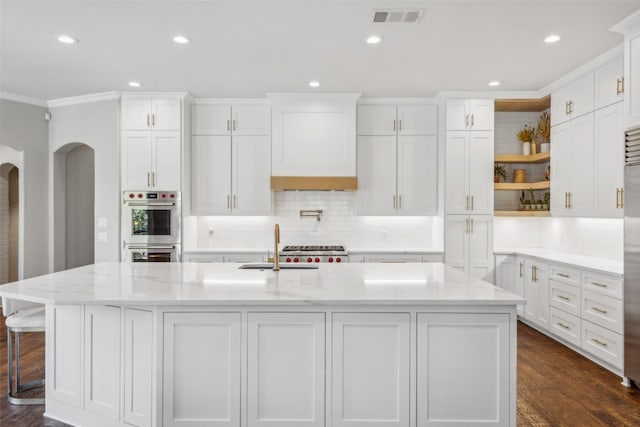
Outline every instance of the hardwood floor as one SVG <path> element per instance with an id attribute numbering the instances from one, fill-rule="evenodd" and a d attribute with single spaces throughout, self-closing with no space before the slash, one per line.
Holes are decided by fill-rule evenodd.
<path id="1" fill-rule="evenodd" d="M 626 388 L 620 385 L 620 378 L 544 335 L 519 322 L 518 331 L 518 381 L 517 422 L 519 426 L 640 426 L 640 390 Z M 14 406 L 7 403 L 6 329 L 4 325 L 4 318 L 0 318 L 0 427 L 46 426 L 55 427 L 67 425 L 43 417 L 44 406 Z M 23 353 L 23 373 L 30 379 L 44 374 L 44 334 L 24 334 L 21 341 Z"/>

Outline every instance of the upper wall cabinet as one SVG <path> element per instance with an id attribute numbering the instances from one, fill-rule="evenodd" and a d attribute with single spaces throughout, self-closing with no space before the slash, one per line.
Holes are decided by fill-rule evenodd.
<path id="1" fill-rule="evenodd" d="M 358 135 L 405 135 L 409 136 L 416 135 L 435 135 L 437 128 L 437 110 L 436 105 L 361 105 L 358 108 Z"/>
<path id="2" fill-rule="evenodd" d="M 246 135 L 259 136 L 270 135 L 271 131 L 271 110 L 269 104 L 259 105 L 240 104 L 235 105 L 200 102 L 192 107 L 192 135 Z"/>
<path id="3" fill-rule="evenodd" d="M 159 99 L 137 98 L 127 98 L 122 100 L 122 130 L 181 130 L 181 99 Z"/>
<path id="4" fill-rule="evenodd" d="M 494 129 L 494 99 L 473 99 L 469 100 L 447 100 L 446 123 L 447 130 L 488 130 L 490 131 Z"/>
<path id="5" fill-rule="evenodd" d="M 624 105 L 624 125 L 625 129 L 640 126 L 640 11 L 637 11 L 614 26 L 611 30 L 624 34 L 624 75 L 626 79 L 624 83 L 626 95 Z"/>
<path id="6" fill-rule="evenodd" d="M 594 73 L 591 72 L 575 80 L 569 84 L 553 92 L 551 96 L 551 122 L 552 126 L 580 116 L 594 110 Z"/>
<path id="7" fill-rule="evenodd" d="M 595 87 L 595 110 L 599 109 L 623 100 L 624 96 L 623 56 L 618 56 L 611 61 L 597 69 L 594 73 Z"/>

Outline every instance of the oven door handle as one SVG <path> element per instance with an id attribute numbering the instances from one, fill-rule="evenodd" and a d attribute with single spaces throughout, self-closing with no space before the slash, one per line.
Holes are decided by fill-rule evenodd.
<path id="1" fill-rule="evenodd" d="M 147 206 L 151 207 L 156 206 L 175 206 L 175 202 L 126 202 L 127 207 L 128 206 Z"/>
<path id="2" fill-rule="evenodd" d="M 127 249 L 175 249 L 176 245 L 163 245 L 165 246 L 159 245 L 147 245 L 137 246 L 129 245 L 128 244 Z"/>

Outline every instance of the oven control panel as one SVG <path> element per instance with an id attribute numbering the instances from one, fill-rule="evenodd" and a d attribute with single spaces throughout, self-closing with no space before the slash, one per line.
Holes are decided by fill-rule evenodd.
<path id="1" fill-rule="evenodd" d="M 180 192 L 170 191 L 161 191 L 151 192 L 139 191 L 137 192 L 124 192 L 123 196 L 124 202 L 131 201 L 169 201 L 180 200 Z"/>

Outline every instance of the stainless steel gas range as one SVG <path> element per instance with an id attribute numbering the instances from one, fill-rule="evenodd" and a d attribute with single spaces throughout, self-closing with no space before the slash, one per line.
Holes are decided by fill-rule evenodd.
<path id="1" fill-rule="evenodd" d="M 321 263 L 325 262 L 334 263 L 341 263 L 348 262 L 348 254 L 343 245 L 317 245 L 299 246 L 287 245 L 279 253 L 279 258 L 280 262 L 295 263 Z"/>

